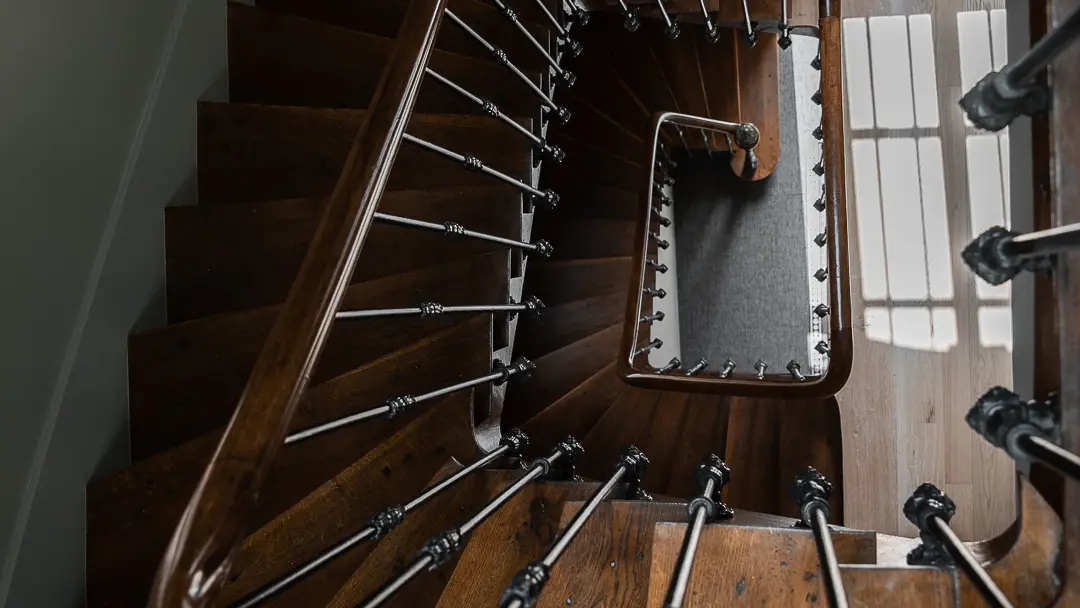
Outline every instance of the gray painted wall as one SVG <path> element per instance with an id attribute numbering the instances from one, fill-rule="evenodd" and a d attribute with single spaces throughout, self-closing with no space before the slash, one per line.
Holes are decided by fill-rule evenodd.
<path id="1" fill-rule="evenodd" d="M 82 606 L 84 602 L 85 486 L 90 479 L 127 465 L 126 336 L 130 331 L 160 325 L 164 320 L 163 207 L 190 201 L 195 167 L 195 102 L 201 98 L 223 98 L 226 65 L 224 0 L 0 0 L 0 218 L 0 470 L 0 605 L 13 608 Z"/>

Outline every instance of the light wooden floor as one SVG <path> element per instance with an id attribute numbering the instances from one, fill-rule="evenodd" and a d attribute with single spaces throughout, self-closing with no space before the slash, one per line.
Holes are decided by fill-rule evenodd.
<path id="1" fill-rule="evenodd" d="M 952 525 L 965 540 L 985 539 L 1001 532 L 1014 520 L 1014 476 L 1011 460 L 974 435 L 962 419 L 976 397 L 995 384 L 1012 384 L 1008 291 L 979 286 L 960 260 L 960 251 L 978 231 L 1008 217 L 1007 141 L 976 132 L 967 125 L 956 103 L 969 81 L 1004 60 L 1001 21 L 1003 0 L 981 2 L 954 0 L 932 2 L 851 0 L 844 2 L 849 141 L 849 222 L 856 360 L 850 382 L 838 396 L 843 427 L 846 525 L 908 536 L 917 534 L 901 513 L 901 505 L 919 483 L 930 480 L 948 493 L 959 507 Z"/>

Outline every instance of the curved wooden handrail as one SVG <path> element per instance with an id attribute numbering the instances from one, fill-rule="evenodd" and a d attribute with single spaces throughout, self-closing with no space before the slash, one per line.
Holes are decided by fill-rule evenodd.
<path id="1" fill-rule="evenodd" d="M 715 374 L 701 374 L 694 376 L 656 374 L 635 366 L 631 354 L 637 346 L 638 311 L 642 310 L 646 274 L 645 261 L 648 250 L 647 232 L 651 216 L 652 173 L 648 171 L 640 203 L 636 242 L 642 245 L 634 253 L 633 267 L 639 271 L 628 295 L 622 343 L 617 365 L 620 376 L 629 384 L 643 388 L 759 397 L 803 399 L 827 397 L 840 391 L 851 373 L 853 350 L 850 296 L 848 283 L 847 220 L 841 31 L 839 3 L 832 0 L 821 0 L 819 8 L 823 147 L 823 159 L 828 230 L 828 266 L 830 293 L 829 336 L 830 364 L 824 375 L 803 381 L 785 378 L 768 378 L 763 381 L 740 378 L 721 378 Z M 650 140 L 643 161 L 647 167 L 655 166 L 655 147 Z M 652 133 L 656 132 L 663 120 L 673 113 L 659 113 L 654 116 Z"/>
<path id="2" fill-rule="evenodd" d="M 432 52 L 447 0 L 413 0 L 402 24 L 393 51 L 298 274 L 257 361 L 234 414 L 175 531 L 157 573 L 149 604 L 156 608 L 200 607 L 210 605 L 228 574 L 234 554 L 246 531 L 246 516 L 257 497 L 323 347 L 383 193 L 423 79 L 424 71 Z"/>

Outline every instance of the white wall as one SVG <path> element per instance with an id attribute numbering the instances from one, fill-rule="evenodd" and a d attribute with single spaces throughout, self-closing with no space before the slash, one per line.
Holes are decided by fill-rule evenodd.
<path id="1" fill-rule="evenodd" d="M 85 485 L 91 478 L 127 464 L 126 336 L 130 330 L 160 325 L 164 321 L 163 208 L 191 196 L 195 162 L 195 101 L 200 98 L 223 98 L 225 69 L 225 4 L 223 0 L 23 0 L 0 0 L 0 317 L 0 607 L 76 607 L 84 603 Z"/>

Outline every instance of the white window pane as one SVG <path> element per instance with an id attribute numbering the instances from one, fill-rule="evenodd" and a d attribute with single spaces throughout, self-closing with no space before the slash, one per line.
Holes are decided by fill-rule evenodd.
<path id="1" fill-rule="evenodd" d="M 928 284 L 919 180 L 919 168 L 915 140 L 911 138 L 883 139 L 878 142 L 883 224 L 885 229 L 886 259 L 890 298 L 894 301 L 919 301 L 928 299 Z"/>
<path id="2" fill-rule="evenodd" d="M 980 340 L 980 345 L 986 348 L 1003 347 L 1010 351 L 1012 350 L 1012 328 L 1011 321 L 1012 317 L 1010 308 L 997 306 L 998 307 L 979 307 L 978 312 L 978 321 Z"/>
<path id="3" fill-rule="evenodd" d="M 940 352 L 946 352 L 958 344 L 958 335 L 957 322 L 955 310 L 951 307 L 938 307 L 931 310 L 932 321 L 933 341 L 933 350 Z"/>
<path id="4" fill-rule="evenodd" d="M 984 10 L 963 12 L 957 13 L 958 40 L 961 74 L 961 87 L 965 93 L 992 69 L 992 65 L 988 13 Z"/>
<path id="5" fill-rule="evenodd" d="M 1005 224 L 999 144 L 996 134 L 980 134 L 969 136 L 966 141 L 970 215 L 972 236 L 976 236 L 991 226 Z M 992 286 L 975 277 L 979 299 L 1009 299 L 1009 285 Z"/>
<path id="6" fill-rule="evenodd" d="M 936 300 L 952 300 L 954 293 L 952 271 L 952 257 L 950 244 L 941 142 L 937 136 L 919 139 L 918 144 L 924 227 L 927 252 L 927 263 L 930 297 Z"/>
<path id="7" fill-rule="evenodd" d="M 878 161 L 875 141 L 871 139 L 857 139 L 852 142 L 852 169 L 854 174 L 855 198 L 862 289 L 864 300 L 885 300 L 888 296 L 888 291 L 879 187 L 878 180 Z"/>
<path id="8" fill-rule="evenodd" d="M 859 18 L 844 19 L 843 27 L 844 61 L 846 68 L 846 94 L 850 125 L 852 129 L 868 129 L 874 127 L 874 114 L 871 84 L 869 50 L 867 36 L 866 20 Z"/>
<path id="9" fill-rule="evenodd" d="M 931 15 L 913 15 L 909 17 L 909 26 L 916 123 L 918 127 L 933 128 L 939 127 L 938 98 Z"/>
<path id="10" fill-rule="evenodd" d="M 903 16 L 869 17 L 869 33 L 876 123 L 879 128 L 909 128 L 914 126 L 913 97 L 909 56 L 907 18 Z"/>
<path id="11" fill-rule="evenodd" d="M 899 308 L 892 311 L 893 344 L 899 347 L 923 350 L 931 350 L 933 345 L 932 338 L 930 309 L 924 308 Z"/>

